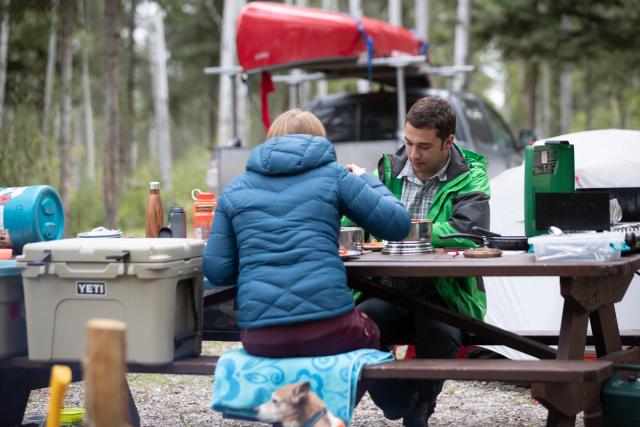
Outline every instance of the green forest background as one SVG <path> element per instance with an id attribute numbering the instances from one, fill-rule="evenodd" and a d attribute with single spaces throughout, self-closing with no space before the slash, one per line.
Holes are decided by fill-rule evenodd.
<path id="1" fill-rule="evenodd" d="M 42 184 L 60 186 L 60 117 L 63 92 L 61 50 L 58 45 L 49 119 L 44 123 L 45 80 L 51 25 L 58 33 L 58 44 L 64 36 L 62 24 L 64 13 L 72 13 L 68 23 L 72 60 L 70 92 L 72 142 L 66 155 L 71 159 L 70 186 L 67 197 L 67 236 L 102 225 L 119 227 L 129 234 L 141 235 L 149 181 L 159 180 L 158 160 L 150 150 L 149 135 L 153 119 L 148 44 L 135 38 L 141 21 L 134 14 L 142 1 L 118 0 L 0 0 L 1 11 L 8 13 L 10 31 L 2 126 L 0 130 L 0 187 Z M 496 90 L 495 69 L 504 79 L 501 85 L 505 104 L 497 107 L 514 131 L 534 128 L 535 120 L 531 106 L 541 94 L 540 75 L 544 63 L 551 71 L 551 119 L 548 136 L 560 134 L 558 90 L 561 69 L 569 69 L 573 78 L 573 112 L 572 131 L 606 128 L 640 129 L 640 0 L 474 0 L 471 10 L 471 63 L 478 68 L 468 79 L 467 90 L 487 97 Z M 173 177 L 172 192 L 161 192 L 165 207 L 176 204 L 190 210 L 192 188 L 206 189 L 205 176 L 211 149 L 228 141 L 216 141 L 218 93 L 218 77 L 204 75 L 203 68 L 219 64 L 223 0 L 155 0 L 165 12 L 164 23 L 168 61 Z M 118 157 L 116 185 L 104 183 L 103 176 L 108 131 L 105 89 L 108 85 L 108 28 L 112 28 L 117 56 Z M 453 64 L 454 31 L 456 20 L 456 1 L 429 0 L 430 59 L 433 66 Z M 89 179 L 82 139 L 82 56 L 87 54 L 96 148 L 95 180 Z M 258 90 L 251 88 L 250 144 L 259 143 L 263 136 L 258 113 Z M 387 21 L 387 0 L 363 0 L 363 15 Z M 271 97 L 272 117 L 287 108 L 287 88 L 280 87 Z M 118 202 L 115 224 L 106 220 L 104 192 L 115 192 Z M 413 1 L 403 1 L 403 26 L 411 28 L 414 21 Z M 355 82 L 331 81 L 330 92 L 355 88 Z M 337 2 L 341 11 L 348 11 L 347 0 Z M 107 14 L 113 13 L 113 27 L 108 27 Z M 308 6 L 320 7 L 320 1 L 308 0 Z M 434 78 L 433 86 L 445 84 Z"/>

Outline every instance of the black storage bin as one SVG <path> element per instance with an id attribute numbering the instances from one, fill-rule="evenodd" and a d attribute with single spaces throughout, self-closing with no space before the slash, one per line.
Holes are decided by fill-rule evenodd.
<path id="1" fill-rule="evenodd" d="M 622 209 L 622 222 L 640 222 L 640 187 L 619 187 L 617 188 L 585 188 L 577 189 L 577 191 L 586 191 L 591 192 L 595 191 L 600 192 L 608 192 L 610 200 L 616 198 L 617 199 Z"/>

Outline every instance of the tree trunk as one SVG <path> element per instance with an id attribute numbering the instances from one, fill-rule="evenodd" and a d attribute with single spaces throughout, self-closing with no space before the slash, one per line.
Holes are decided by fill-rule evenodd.
<path id="1" fill-rule="evenodd" d="M 363 13 L 362 3 L 361 0 L 349 0 L 349 14 L 358 20 L 362 17 Z M 360 93 L 366 93 L 370 91 L 369 81 L 364 79 L 358 79 L 357 84 L 357 91 Z"/>
<path id="2" fill-rule="evenodd" d="M 593 95 L 594 87 L 593 68 L 589 60 L 587 62 L 585 69 L 584 85 L 585 89 L 584 99 L 585 103 L 584 107 L 586 115 L 585 129 L 590 131 L 593 127 L 593 121 L 594 103 L 595 103 Z"/>
<path id="3" fill-rule="evenodd" d="M 83 107 L 77 102 L 72 108 L 72 134 L 71 157 L 72 159 L 70 175 L 70 187 L 76 189 L 81 187 L 84 182 L 85 169 L 87 165 L 83 165 L 78 159 L 83 151 L 82 121 L 81 117 L 83 114 Z"/>
<path id="4" fill-rule="evenodd" d="M 539 138 L 545 138 L 551 136 L 551 117 L 552 113 L 551 108 L 551 68 L 550 63 L 546 62 L 542 64 L 542 97 L 540 119 L 540 126 L 536 129 L 536 133 Z"/>
<path id="5" fill-rule="evenodd" d="M 42 133 L 45 140 L 49 138 L 49 117 L 50 113 L 52 92 L 55 75 L 54 71 L 55 71 L 57 36 L 57 17 L 58 1 L 54 0 L 52 2 L 51 11 L 52 15 L 50 28 L 46 74 L 45 81 L 45 92 L 42 127 Z"/>
<path id="6" fill-rule="evenodd" d="M 137 0 L 131 0 L 131 7 L 128 26 L 128 57 L 129 61 L 127 81 L 127 107 L 126 126 L 124 130 L 124 137 L 122 154 L 123 158 L 122 164 L 124 164 L 125 176 L 131 176 L 135 167 L 134 158 L 137 151 L 136 147 L 134 127 L 135 127 L 135 110 L 134 103 L 135 81 L 135 71 L 137 63 L 135 52 L 135 41 L 133 35 L 136 27 L 135 22 Z"/>
<path id="7" fill-rule="evenodd" d="M 71 86 L 72 76 L 72 36 L 74 15 L 73 5 L 73 1 L 61 1 L 61 17 L 62 21 L 61 34 L 61 83 L 60 96 L 61 100 L 60 119 L 60 139 L 59 144 L 60 172 L 60 186 L 59 190 L 63 206 L 68 207 L 70 199 L 70 176 L 72 164 L 71 151 L 71 116 L 72 90 Z"/>
<path id="8" fill-rule="evenodd" d="M 565 65 L 561 71 L 560 80 L 560 119 L 561 127 L 560 131 L 562 134 L 571 133 L 573 113 L 573 105 L 572 98 L 573 94 L 572 87 L 572 74 L 569 66 Z"/>
<path id="9" fill-rule="evenodd" d="M 627 107 L 623 89 L 619 87 L 615 86 L 614 91 L 615 102 L 617 107 L 618 115 L 617 119 L 618 125 L 617 127 L 621 129 L 625 129 L 627 125 Z"/>
<path id="10" fill-rule="evenodd" d="M 9 16 L 10 12 L 9 10 L 10 0 L 3 0 L 3 8 L 2 21 L 0 25 L 0 133 L 3 127 L 4 107 L 5 87 L 7 68 L 8 41 L 9 37 Z"/>
<path id="11" fill-rule="evenodd" d="M 528 129 L 535 129 L 536 119 L 536 92 L 538 72 L 537 68 L 537 64 L 533 64 L 526 61 L 522 61 L 523 72 L 524 76 L 523 81 L 523 98 L 526 116 L 526 125 Z"/>
<path id="12" fill-rule="evenodd" d="M 239 13 L 245 2 L 236 0 L 224 0 L 223 23 L 221 34 L 220 49 L 220 67 L 230 68 L 235 65 L 235 23 Z M 231 118 L 231 85 L 231 80 L 226 74 L 221 74 L 219 78 L 219 83 L 217 145 L 219 146 L 226 145 L 232 139 Z M 237 110 L 238 124 L 238 128 L 246 127 L 240 121 L 246 114 L 242 113 L 243 107 L 239 105 L 241 108 Z M 236 101 L 246 96 L 246 90 L 236 92 L 237 96 Z M 237 78 L 234 82 L 237 88 Z"/>
<path id="13" fill-rule="evenodd" d="M 117 77 L 118 61 L 118 35 L 116 24 L 119 4 L 119 0 L 105 0 L 104 17 L 105 61 L 105 70 L 106 80 L 105 89 L 106 135 L 103 174 L 103 192 L 107 226 L 115 229 L 118 224 L 118 188 L 117 169 L 119 162 L 118 150 L 119 146 L 118 99 L 118 81 Z"/>
<path id="14" fill-rule="evenodd" d="M 82 61 L 82 78 L 83 100 L 82 115 L 84 123 L 84 129 L 86 149 L 86 160 L 85 173 L 90 183 L 94 183 L 96 178 L 95 171 L 95 140 L 93 122 L 93 115 L 90 84 L 90 78 L 88 60 L 88 53 L 90 40 L 87 20 L 88 16 L 86 8 L 86 0 L 80 0 L 78 4 L 80 6 L 83 28 L 82 49 L 81 47 Z"/>
<path id="15" fill-rule="evenodd" d="M 426 41 L 428 40 L 429 30 L 429 4 L 428 0 L 415 0 L 415 26 L 416 36 L 420 39 Z"/>
<path id="16" fill-rule="evenodd" d="M 458 0 L 457 13 L 457 18 L 455 30 L 454 55 L 454 66 L 461 66 L 466 65 L 469 61 L 469 38 L 470 16 L 472 0 Z M 453 80 L 453 91 L 460 91 L 466 88 L 467 83 L 466 74 L 464 73 L 458 73 Z"/>
<path id="17" fill-rule="evenodd" d="M 328 88 L 328 82 L 325 80 L 320 80 L 316 82 L 316 95 L 319 97 L 324 97 L 329 93 Z M 335 0 L 322 0 L 322 4 L 321 6 L 323 10 L 331 11 L 335 11 L 337 6 Z"/>
<path id="18" fill-rule="evenodd" d="M 171 151 L 170 128 L 170 118 L 168 104 L 168 82 L 166 66 L 167 54 L 165 44 L 163 19 L 162 12 L 159 11 L 153 16 L 150 47 L 151 77 L 153 90 L 155 135 L 158 141 L 159 156 L 160 160 L 160 173 L 162 185 L 170 194 L 172 189 L 171 172 Z"/>
<path id="19" fill-rule="evenodd" d="M 397 26 L 402 26 L 402 13 L 401 0 L 388 0 L 388 20 L 390 24 Z"/>

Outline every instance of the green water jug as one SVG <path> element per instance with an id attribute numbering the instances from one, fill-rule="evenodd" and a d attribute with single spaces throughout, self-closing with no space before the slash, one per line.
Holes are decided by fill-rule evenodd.
<path id="1" fill-rule="evenodd" d="M 524 192 L 525 234 L 530 237 L 546 233 L 547 229 L 538 229 L 535 222 L 536 200 L 536 192 L 575 192 L 575 173 L 574 146 L 567 141 L 547 141 L 542 145 L 531 145 L 526 147 L 524 167 Z"/>
<path id="2" fill-rule="evenodd" d="M 630 376 L 627 380 L 620 379 L 617 375 L 617 371 L 629 371 L 640 372 L 640 365 L 614 365 L 614 374 L 607 382 L 603 390 L 603 412 L 604 426 L 627 427 L 635 427 L 640 426 L 640 382 L 637 375 Z"/>

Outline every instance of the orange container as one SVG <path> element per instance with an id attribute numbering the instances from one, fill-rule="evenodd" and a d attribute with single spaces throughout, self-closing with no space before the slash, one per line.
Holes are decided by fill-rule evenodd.
<path id="1" fill-rule="evenodd" d="M 192 224 L 194 237 L 207 241 L 208 237 L 214 217 L 214 213 L 217 203 L 215 200 L 215 196 L 213 193 L 203 192 L 198 189 L 194 189 L 191 194 L 194 201 L 192 205 Z"/>

